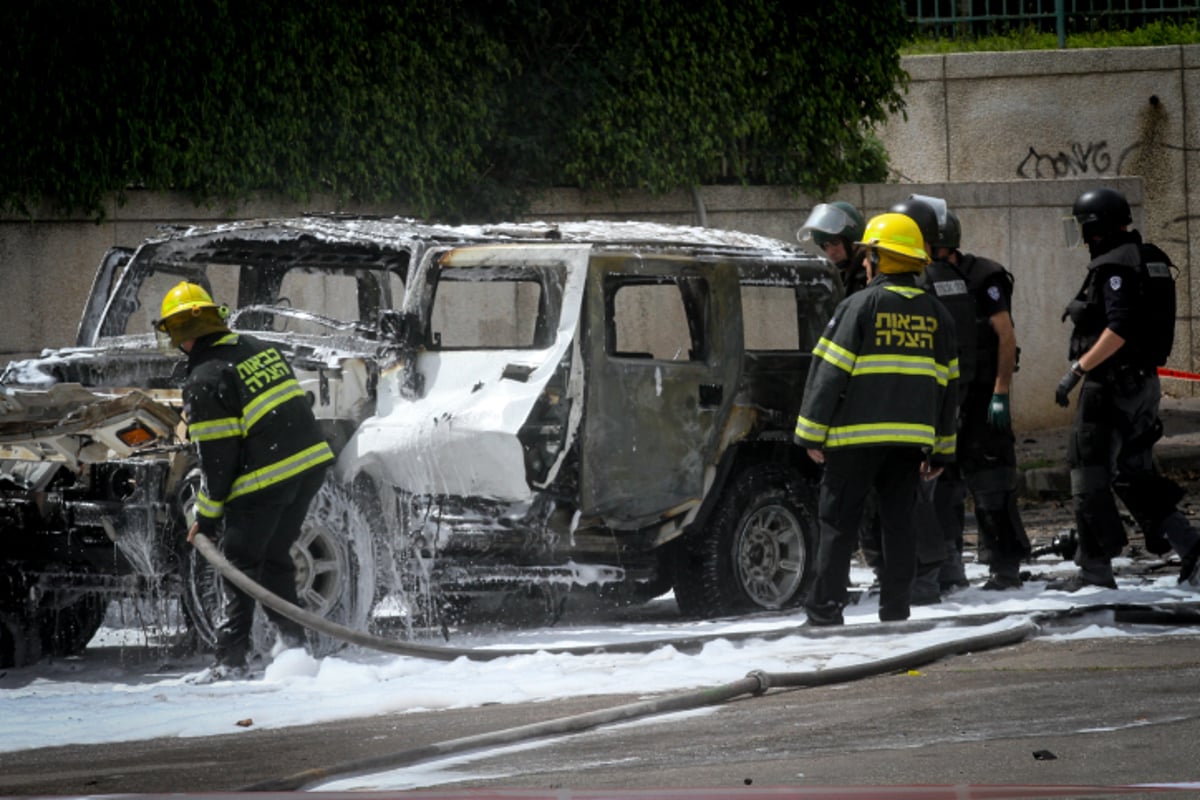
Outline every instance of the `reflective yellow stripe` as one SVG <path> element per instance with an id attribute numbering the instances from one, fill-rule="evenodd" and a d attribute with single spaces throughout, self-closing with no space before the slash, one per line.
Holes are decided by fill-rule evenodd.
<path id="1" fill-rule="evenodd" d="M 855 354 L 843 348 L 826 338 L 822 337 L 812 351 L 814 355 L 843 370 L 849 372 L 853 369 L 856 358 Z"/>
<path id="2" fill-rule="evenodd" d="M 306 396 L 304 391 L 296 379 L 288 379 L 259 396 L 244 407 L 242 422 L 244 431 L 248 432 L 264 415 L 290 399 Z"/>
<path id="3" fill-rule="evenodd" d="M 915 287 L 910 287 L 894 285 L 887 285 L 883 287 L 889 291 L 896 293 L 908 298 L 910 298 L 926 293 L 922 289 Z"/>
<path id="4" fill-rule="evenodd" d="M 267 466 L 238 477 L 233 483 L 225 502 L 280 483 L 311 468 L 333 460 L 335 456 L 328 444 L 323 441 L 300 452 Z"/>
<path id="5" fill-rule="evenodd" d="M 948 437 L 937 437 L 933 450 L 935 454 L 942 455 L 954 455 L 956 451 L 956 436 Z"/>
<path id="6" fill-rule="evenodd" d="M 203 489 L 197 494 L 195 508 L 198 515 L 208 518 L 217 519 L 223 515 L 223 503 L 216 502 L 207 496 Z"/>
<path id="7" fill-rule="evenodd" d="M 244 435 L 241 421 L 235 418 L 224 418 L 212 420 L 202 421 L 191 423 L 188 428 L 189 437 L 196 442 L 217 440 L 227 438 L 240 437 Z"/>
<path id="8" fill-rule="evenodd" d="M 924 446 L 933 446 L 936 437 L 933 426 L 929 425 L 894 422 L 882 422 L 830 428 L 826 441 L 826 447 L 835 447 L 865 444 L 912 444 Z"/>
<path id="9" fill-rule="evenodd" d="M 795 428 L 795 435 L 806 440 L 820 442 L 825 440 L 829 427 L 800 416 L 798 416 Z"/>
<path id="10" fill-rule="evenodd" d="M 870 374 L 896 374 L 915 375 L 935 378 L 940 386 L 946 386 L 951 378 L 958 380 L 958 363 L 956 358 L 949 365 L 943 365 L 928 357 L 917 357 L 890 354 L 860 357 L 851 375 Z"/>

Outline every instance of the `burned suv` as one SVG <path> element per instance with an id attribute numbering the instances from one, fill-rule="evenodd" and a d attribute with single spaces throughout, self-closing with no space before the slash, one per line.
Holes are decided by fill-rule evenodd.
<path id="1" fill-rule="evenodd" d="M 158 349 L 150 327 L 163 294 L 181 279 L 199 283 L 231 308 L 230 325 L 275 343 L 292 363 L 338 459 L 294 549 L 301 600 L 309 610 L 349 626 L 368 627 L 385 620 L 425 624 L 454 607 L 533 595 L 553 610 L 569 592 L 585 592 L 614 602 L 637 601 L 672 591 L 682 614 L 701 618 L 797 603 L 808 580 L 815 537 L 813 465 L 790 441 L 813 345 L 842 292 L 832 265 L 775 240 L 734 232 L 643 223 L 592 222 L 450 227 L 399 219 L 308 217 L 242 222 L 167 232 L 132 250 L 112 250 L 99 266 L 74 347 L 7 365 L 0 381 L 0 664 L 20 664 L 83 647 L 98 627 L 109 599 L 136 595 L 179 606 L 199 645 L 212 642 L 221 580 L 183 541 L 183 520 L 196 491 L 199 471 L 180 416 L 184 356 Z"/>

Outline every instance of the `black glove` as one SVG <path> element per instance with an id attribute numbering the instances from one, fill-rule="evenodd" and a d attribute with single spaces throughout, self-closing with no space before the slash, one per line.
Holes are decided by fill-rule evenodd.
<path id="1" fill-rule="evenodd" d="M 1069 404 L 1069 394 L 1084 376 L 1085 373 L 1078 360 L 1071 364 L 1070 368 L 1060 381 L 1056 389 L 1055 398 L 1057 404 L 1066 408 Z"/>

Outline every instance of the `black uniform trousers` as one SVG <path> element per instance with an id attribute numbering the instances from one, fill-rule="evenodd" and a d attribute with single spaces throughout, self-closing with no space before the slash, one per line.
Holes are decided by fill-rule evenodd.
<path id="1" fill-rule="evenodd" d="M 311 502 L 321 487 L 327 468 L 322 466 L 308 470 L 276 487 L 253 493 L 226 505 L 221 540 L 222 552 L 230 563 L 267 590 L 292 604 L 299 605 L 296 582 L 295 564 L 290 554 L 291 547 L 300 537 L 302 525 Z M 231 582 L 225 581 L 223 585 L 225 600 L 224 619 L 218 630 L 216 656 L 220 663 L 232 666 L 244 665 L 249 647 L 256 600 Z M 305 637 L 304 627 L 264 605 L 265 614 L 276 626 L 285 642 L 302 643 Z"/>
<path id="2" fill-rule="evenodd" d="M 1162 554 L 1172 547 L 1181 555 L 1187 555 L 1200 538 L 1176 506 L 1184 494 L 1177 484 L 1159 472 L 1153 458 L 1153 445 L 1163 434 L 1159 413 L 1161 393 L 1160 382 L 1152 368 L 1113 366 L 1087 376 L 1082 384 L 1068 451 L 1073 500 L 1079 539 L 1076 561 L 1085 578 L 1100 579 L 1111 577 L 1110 559 L 1121 553 L 1128 540 L 1113 495 L 1114 490 L 1141 529 L 1149 550 Z"/>
<path id="3" fill-rule="evenodd" d="M 826 449 L 819 503 L 820 533 L 816 558 L 816 577 L 805 604 L 814 617 L 827 618 L 837 616 L 848 601 L 846 578 L 852 556 L 858 544 L 858 533 L 868 493 L 875 489 L 881 531 L 880 618 L 887 620 L 905 619 L 909 616 L 911 587 L 916 563 L 916 549 L 913 516 L 920 481 L 919 466 L 925 455 L 918 447 L 881 445 Z"/>
<path id="4" fill-rule="evenodd" d="M 1016 576 L 1020 562 L 1029 557 L 1031 548 L 1017 505 L 1018 476 L 1014 435 L 1010 429 L 997 429 L 988 424 L 987 417 L 993 391 L 992 384 L 975 383 L 967 387 L 960 410 L 960 421 L 957 443 L 957 456 L 962 475 L 974 501 L 976 520 L 979 532 L 978 556 L 981 562 L 991 565 L 993 574 L 1002 573 Z"/>

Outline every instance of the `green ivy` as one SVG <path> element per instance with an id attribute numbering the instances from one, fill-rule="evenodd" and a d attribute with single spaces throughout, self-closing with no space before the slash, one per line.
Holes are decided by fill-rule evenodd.
<path id="1" fill-rule="evenodd" d="M 131 187 L 185 191 L 202 203 L 235 203 L 259 192 L 278 192 L 297 200 L 327 192 L 344 201 L 395 202 L 430 218 L 458 220 L 518 213 L 534 191 L 554 186 L 663 192 L 708 182 L 783 185 L 819 195 L 846 181 L 883 179 L 887 158 L 871 130 L 889 114 L 904 109 L 898 50 L 910 33 L 895 0 L 820 3 L 814 8 L 765 0 L 611 0 L 605 4 L 578 0 L 444 0 L 436 3 L 309 0 L 21 0 L 0 10 L 0 209 L 28 214 L 33 204 L 47 199 L 62 210 L 102 215 L 104 200 Z"/>

